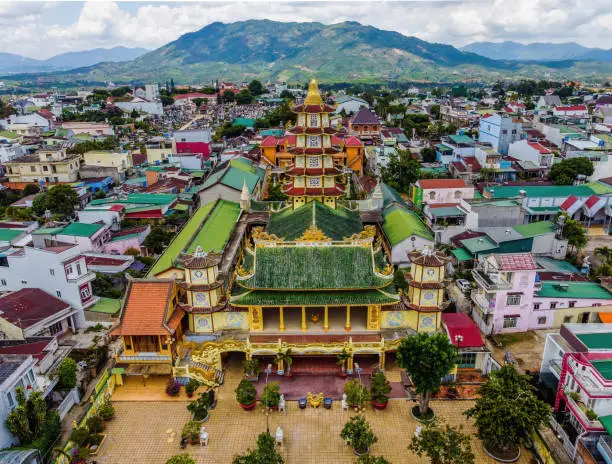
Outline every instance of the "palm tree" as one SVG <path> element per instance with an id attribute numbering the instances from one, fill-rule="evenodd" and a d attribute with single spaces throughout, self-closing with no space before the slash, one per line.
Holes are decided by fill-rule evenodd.
<path id="1" fill-rule="evenodd" d="M 603 264 L 607 264 L 611 262 L 612 260 L 612 248 L 610 248 L 606 246 L 602 247 L 598 247 L 594 249 L 594 253 L 595 255 L 600 257 L 604 262 Z"/>
<path id="2" fill-rule="evenodd" d="M 337 364 L 341 367 L 343 372 L 344 372 L 346 364 L 346 363 L 351 357 L 351 356 L 344 347 L 341 353 L 337 355 Z"/>
<path id="3" fill-rule="evenodd" d="M 281 365 L 286 366 L 286 370 L 287 374 L 289 374 L 291 369 L 292 361 L 291 352 L 291 348 L 289 348 L 285 351 L 279 350 L 274 360 L 275 363 L 280 366 Z"/>

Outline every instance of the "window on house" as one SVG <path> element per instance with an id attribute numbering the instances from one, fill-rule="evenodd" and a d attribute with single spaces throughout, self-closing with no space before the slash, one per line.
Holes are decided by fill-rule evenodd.
<path id="1" fill-rule="evenodd" d="M 61 298 L 61 291 L 57 290 L 56 289 L 56 293 L 57 297 Z"/>
<path id="2" fill-rule="evenodd" d="M 430 200 L 434 200 L 436 196 L 436 192 L 434 191 L 433 191 L 429 193 Z"/>
<path id="3" fill-rule="evenodd" d="M 514 328 L 518 326 L 518 322 L 519 318 L 518 316 L 505 316 L 503 322 L 503 328 Z"/>
<path id="4" fill-rule="evenodd" d="M 504 135 L 505 135 L 509 132 L 507 130 L 503 130 L 500 132 Z"/>
<path id="5" fill-rule="evenodd" d="M 91 292 L 89 286 L 88 286 L 81 288 L 80 292 L 82 300 L 89 298 L 91 296 Z"/>
<path id="6" fill-rule="evenodd" d="M 516 135 L 517 131 L 515 128 L 513 131 L 512 129 L 512 134 L 515 135 Z"/>
<path id="7" fill-rule="evenodd" d="M 48 171 L 48 166 L 43 166 L 43 171 L 46 171 L 44 172 Z"/>
<path id="8" fill-rule="evenodd" d="M 475 367 L 477 354 L 475 353 L 461 353 L 460 364 L 459 362 L 459 367 L 464 368 L 471 368 Z"/>
<path id="9" fill-rule="evenodd" d="M 65 267 L 65 270 L 66 274 L 72 274 L 73 272 L 73 270 L 72 265 L 69 265 Z"/>
<path id="10" fill-rule="evenodd" d="M 26 285 L 27 285 L 28 282 L 24 280 L 23 281 L 22 279 L 21 284 Z"/>
<path id="11" fill-rule="evenodd" d="M 77 275 L 81 275 L 81 267 L 80 263 L 77 263 L 76 265 L 76 269 Z"/>
<path id="12" fill-rule="evenodd" d="M 32 172 L 36 172 L 36 167 L 34 166 L 30 166 L 30 171 Z"/>
<path id="13" fill-rule="evenodd" d="M 50 326 L 48 330 L 51 335 L 55 335 L 63 332 L 63 326 L 61 321 Z"/>
<path id="14" fill-rule="evenodd" d="M 550 305 L 550 309 L 556 309 L 558 303 L 556 302 L 551 302 Z"/>
<path id="15" fill-rule="evenodd" d="M 15 400 L 13 396 L 13 393 L 9 391 L 9 392 L 6 393 L 8 403 L 11 410 L 15 407 Z"/>
<path id="16" fill-rule="evenodd" d="M 319 140 L 317 136 L 309 136 L 308 139 L 308 146 L 312 148 L 315 148 L 319 146 Z"/>
<path id="17" fill-rule="evenodd" d="M 538 303 L 534 303 L 533 306 L 533 310 L 538 310 L 540 309 L 540 305 L 542 304 Z"/>
<path id="18" fill-rule="evenodd" d="M 542 325 L 546 324 L 546 322 L 547 318 L 545 317 L 538 317 L 537 321 L 538 325 Z"/>
<path id="19" fill-rule="evenodd" d="M 563 320 L 564 323 L 568 323 L 572 322 L 572 316 L 565 316 Z"/>
<path id="20" fill-rule="evenodd" d="M 459 191 L 455 191 L 454 195 L 455 199 L 461 199 L 462 195 L 462 192 L 458 190 Z"/>
<path id="21" fill-rule="evenodd" d="M 574 308 L 576 304 L 576 301 L 569 301 L 568 306 L 570 308 Z"/>
<path id="22" fill-rule="evenodd" d="M 53 276 L 55 275 L 55 273 L 54 269 L 49 269 L 50 275 Z"/>
<path id="23" fill-rule="evenodd" d="M 512 306 L 520 305 L 521 301 L 521 294 L 510 294 L 508 295 L 507 296 L 507 305 Z"/>

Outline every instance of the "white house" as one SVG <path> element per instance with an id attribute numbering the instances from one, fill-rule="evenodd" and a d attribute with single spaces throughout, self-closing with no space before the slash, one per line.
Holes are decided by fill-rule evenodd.
<path id="1" fill-rule="evenodd" d="M 583 118 L 588 116 L 588 109 L 586 105 L 570 105 L 568 106 L 558 106 L 554 107 L 553 111 L 553 115 L 559 117 L 572 117 Z"/>
<path id="2" fill-rule="evenodd" d="M 537 110 L 546 109 L 550 109 L 557 106 L 561 106 L 561 101 L 559 95 L 543 95 L 545 96 L 540 96 L 536 103 L 535 107 Z"/>
<path id="3" fill-rule="evenodd" d="M 26 150 L 21 144 L 17 143 L 0 143 L 0 163 L 5 163 L 12 160 L 20 157 L 26 154 Z"/>
<path id="4" fill-rule="evenodd" d="M 507 155 L 510 143 L 520 140 L 522 129 L 522 125 L 520 120 L 509 116 L 499 114 L 495 114 L 485 118 L 481 119 L 479 125 L 479 141 L 482 143 L 489 143 L 498 152 L 503 155 Z"/>
<path id="5" fill-rule="evenodd" d="M 152 101 L 145 98 L 135 97 L 131 101 L 127 102 L 114 102 L 113 104 L 125 112 L 130 113 L 134 110 L 148 114 L 160 116 L 164 114 L 163 110 L 163 106 L 160 100 L 156 100 Z"/>
<path id="6" fill-rule="evenodd" d="M 346 114 L 356 114 L 361 107 L 369 108 L 368 102 L 360 98 L 353 96 L 347 95 L 338 97 L 337 101 L 336 113 L 340 113 L 343 109 Z"/>
<path id="7" fill-rule="evenodd" d="M 552 151 L 537 142 L 531 142 L 527 140 L 521 140 L 511 143 L 509 146 L 508 155 L 523 161 L 527 161 L 532 163 L 541 168 L 543 173 L 549 170 L 552 166 L 554 155 Z"/>
<path id="8" fill-rule="evenodd" d="M 110 229 L 104 225 L 100 224 L 73 222 L 65 227 L 55 228 L 41 228 L 34 231 L 32 235 L 34 246 L 41 248 L 58 243 L 62 246 L 77 244 L 81 252 L 94 251 L 101 251 L 105 243 L 109 241 L 111 237 Z"/>
<path id="9" fill-rule="evenodd" d="M 17 438 L 12 435 L 6 427 L 5 422 L 8 415 L 17 405 L 16 393 L 15 391 L 18 387 L 22 388 L 28 397 L 30 392 L 38 389 L 37 377 L 34 372 L 35 360 L 29 355 L 0 355 L 0 399 L 0 449 L 7 448 L 18 444 Z"/>

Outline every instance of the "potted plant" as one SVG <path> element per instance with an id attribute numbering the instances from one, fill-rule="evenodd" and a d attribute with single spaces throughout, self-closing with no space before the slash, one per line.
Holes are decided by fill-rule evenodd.
<path id="1" fill-rule="evenodd" d="M 377 442 L 377 438 L 373 433 L 369 424 L 362 415 L 356 415 L 347 422 L 341 432 L 341 436 L 353 449 L 354 452 L 357 456 L 369 453 L 371 446 Z"/>
<path id="2" fill-rule="evenodd" d="M 260 370 L 258 360 L 254 359 L 246 359 L 243 363 L 244 372 L 245 378 L 253 380 L 257 380 Z"/>
<path id="3" fill-rule="evenodd" d="M 356 410 L 362 409 L 366 402 L 370 400 L 370 393 L 368 389 L 357 379 L 353 379 L 345 382 L 344 387 L 344 392 L 347 396 L 347 403 Z"/>
<path id="4" fill-rule="evenodd" d="M 185 391 L 187 395 L 189 398 L 193 397 L 194 392 L 196 391 L 199 386 L 200 385 L 198 381 L 194 379 L 190 379 L 186 385 L 185 386 Z"/>
<path id="5" fill-rule="evenodd" d="M 371 400 L 372 404 L 375 409 L 382 410 L 386 408 L 388 404 L 389 399 L 387 395 L 392 389 L 389 382 L 386 378 L 383 372 L 378 372 L 372 377 L 371 382 L 370 388 Z"/>
<path id="6" fill-rule="evenodd" d="M 107 421 L 113 418 L 115 413 L 114 407 L 111 404 L 108 400 L 106 400 L 98 407 L 97 411 L 98 415 L 103 419 L 101 420 Z"/>
<path id="7" fill-rule="evenodd" d="M 180 385 L 177 380 L 173 378 L 174 379 L 170 379 L 167 383 L 166 390 L 166 394 L 169 396 L 174 397 L 179 395 L 180 389 Z"/>
<path id="8" fill-rule="evenodd" d="M 285 375 L 290 376 L 291 374 L 292 357 L 291 356 L 291 348 L 289 348 L 285 351 L 279 350 L 274 360 L 278 367 L 277 371 L 278 375 Z M 284 369 L 286 366 L 286 370 Z"/>
<path id="9" fill-rule="evenodd" d="M 280 386 L 279 382 L 272 382 L 267 384 L 264 388 L 261 396 L 260 401 L 264 406 L 273 409 L 277 409 L 280 401 Z"/>
<path id="10" fill-rule="evenodd" d="M 90 434 L 97 434 L 101 433 L 104 429 L 104 422 L 100 416 L 98 415 L 92 415 L 87 419 L 86 423 Z"/>
<path id="11" fill-rule="evenodd" d="M 206 392 L 201 393 L 199 398 L 191 402 L 186 408 L 193 414 L 193 421 L 205 422 L 209 416 L 208 410 L 210 403 L 210 395 Z"/>
<path id="12" fill-rule="evenodd" d="M 201 425 L 200 422 L 194 421 L 189 421 L 184 425 L 181 437 L 191 444 L 195 444 L 199 443 L 199 437 Z"/>
<path id="13" fill-rule="evenodd" d="M 303 397 L 298 399 L 298 405 L 300 409 L 305 409 L 307 405 L 307 399 Z"/>
<path id="14" fill-rule="evenodd" d="M 243 379 L 239 384 L 235 391 L 236 395 L 236 399 L 240 405 L 242 409 L 247 410 L 251 410 L 255 407 L 256 403 L 256 397 L 257 393 L 254 385 L 250 381 Z"/>
<path id="15" fill-rule="evenodd" d="M 344 347 L 341 353 L 337 355 L 337 365 L 341 366 L 341 370 L 342 376 L 346 376 L 346 364 L 349 359 L 350 359 L 351 356 L 347 351 Z"/>

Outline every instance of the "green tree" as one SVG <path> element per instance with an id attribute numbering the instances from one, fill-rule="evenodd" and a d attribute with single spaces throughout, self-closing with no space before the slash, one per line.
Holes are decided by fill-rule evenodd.
<path id="1" fill-rule="evenodd" d="M 0 119 L 4 119 L 13 114 L 15 114 L 15 111 L 13 107 L 8 104 L 1 98 L 0 99 Z"/>
<path id="2" fill-rule="evenodd" d="M 169 106 L 173 104 L 174 104 L 174 99 L 172 96 L 166 95 L 162 95 L 160 98 L 163 106 Z"/>
<path id="3" fill-rule="evenodd" d="M 436 154 L 435 149 L 434 149 L 430 147 L 426 147 L 422 149 L 421 148 L 420 154 L 422 158 L 422 161 L 428 163 L 432 163 L 436 161 Z"/>
<path id="4" fill-rule="evenodd" d="M 93 199 L 102 199 L 106 198 L 106 192 L 102 189 L 98 189 L 93 195 Z"/>
<path id="5" fill-rule="evenodd" d="M 7 427 L 11 433 L 18 437 L 22 446 L 28 445 L 32 443 L 36 440 L 43 437 L 46 431 L 47 425 L 54 425 L 50 422 L 55 421 L 55 417 L 47 414 L 47 409 L 45 400 L 41 392 L 35 391 L 31 392 L 27 400 L 22 387 L 17 387 L 15 391 L 18 405 L 7 417 L 5 422 Z"/>
<path id="6" fill-rule="evenodd" d="M 283 90 L 280 95 L 280 98 L 287 100 L 291 100 L 293 99 L 293 95 L 290 91 L 286 90 Z"/>
<path id="7" fill-rule="evenodd" d="M 125 95 L 130 93 L 131 91 L 130 87 L 126 86 L 121 86 L 123 87 L 117 87 L 110 91 L 110 95 L 114 97 L 122 97 Z"/>
<path id="8" fill-rule="evenodd" d="M 70 390 L 76 386 L 77 378 L 77 364 L 75 360 L 69 357 L 65 357 L 57 368 L 58 382 L 58 387 L 62 390 Z"/>
<path id="9" fill-rule="evenodd" d="M 248 90 L 253 96 L 257 96 L 265 93 L 265 89 L 261 82 L 258 80 L 254 80 L 250 82 L 248 86 Z"/>
<path id="10" fill-rule="evenodd" d="M 282 201 L 288 199 L 287 195 L 282 192 L 282 185 L 279 183 L 271 185 L 270 186 L 268 192 L 268 201 Z"/>
<path id="11" fill-rule="evenodd" d="M 235 93 L 231 90 L 225 90 L 222 95 L 221 98 L 223 103 L 230 103 L 235 101 Z"/>
<path id="12" fill-rule="evenodd" d="M 421 166 L 419 161 L 413 157 L 409 150 L 398 150 L 390 156 L 388 164 L 381 171 L 382 181 L 401 192 L 408 193 L 411 184 L 415 182 L 419 179 Z"/>
<path id="13" fill-rule="evenodd" d="M 431 115 L 435 120 L 439 120 L 441 116 L 441 112 L 440 105 L 432 105 L 429 109 L 429 111 Z"/>
<path id="14" fill-rule="evenodd" d="M 277 452 L 275 445 L 275 439 L 267 433 L 263 432 L 258 436 L 257 443 L 257 448 L 254 450 L 247 450 L 247 454 L 234 457 L 232 464 L 259 464 L 263 463 L 268 464 L 283 464 L 284 460 L 281 455 Z"/>
<path id="15" fill-rule="evenodd" d="M 398 364 L 408 372 L 419 397 L 419 412 L 421 416 L 426 415 L 429 409 L 429 403 L 432 394 L 438 391 L 442 380 L 457 363 L 457 348 L 450 343 L 446 334 L 438 333 L 431 335 L 420 333 L 403 339 L 397 349 Z"/>
<path id="16" fill-rule="evenodd" d="M 236 95 L 235 99 L 236 103 L 241 104 L 248 104 L 252 103 L 253 99 L 253 96 L 249 90 L 245 89 L 243 89 Z"/>
<path id="17" fill-rule="evenodd" d="M 139 116 L 139 112 L 138 112 L 135 107 L 130 114 L 130 118 L 135 119 L 137 119 Z"/>
<path id="18" fill-rule="evenodd" d="M 393 281 L 395 288 L 405 290 L 408 288 L 408 283 L 405 276 L 404 272 L 399 268 L 397 269 L 396 269 L 394 273 L 394 277 Z"/>
<path id="19" fill-rule="evenodd" d="M 383 457 L 381 456 L 374 456 L 367 454 L 363 455 L 362 455 L 357 459 L 356 464 L 390 464 L 390 462 Z"/>
<path id="20" fill-rule="evenodd" d="M 168 460 L 167 459 L 166 464 L 196 464 L 196 463 L 195 459 L 191 457 L 192 456 L 187 453 L 182 454 L 173 456 Z"/>
<path id="21" fill-rule="evenodd" d="M 196 111 L 197 109 L 198 111 L 202 104 L 205 100 L 204 98 L 194 98 L 193 101 L 196 107 Z"/>
<path id="22" fill-rule="evenodd" d="M 173 234 L 167 232 L 160 227 L 154 227 L 144 240 L 143 245 L 148 248 L 152 249 L 156 254 L 160 254 L 164 249 L 170 242 L 172 240 Z"/>
<path id="23" fill-rule="evenodd" d="M 32 206 L 34 213 L 38 216 L 43 216 L 47 209 L 53 214 L 60 216 L 61 219 L 70 219 L 74 214 L 74 210 L 78 200 L 78 196 L 71 186 L 66 184 L 62 184 L 51 187 L 48 192 L 38 195 L 34 200 Z"/>
<path id="24" fill-rule="evenodd" d="M 121 290 L 117 289 L 115 285 L 115 280 L 121 276 L 114 277 L 118 275 L 111 275 L 100 273 L 96 273 L 96 279 L 92 283 L 92 289 L 94 294 L 98 296 L 109 298 L 120 298 L 122 294 Z"/>
<path id="25" fill-rule="evenodd" d="M 519 373 L 513 365 L 505 365 L 500 370 L 491 372 L 487 381 L 479 390 L 480 397 L 476 401 L 474 406 L 465 412 L 467 417 L 474 418 L 479 437 L 490 452 L 508 452 L 519 445 L 522 439 L 529 436 L 542 425 L 547 422 L 551 409 L 547 404 L 536 398 L 534 393 L 535 389 L 530 382 L 530 377 Z"/>
<path id="26" fill-rule="evenodd" d="M 572 185 L 578 175 L 591 176 L 594 171 L 594 166 L 590 159 L 585 157 L 578 157 L 564 160 L 558 163 L 553 164 L 548 177 L 557 185 Z"/>
<path id="27" fill-rule="evenodd" d="M 561 98 L 567 98 L 573 95 L 573 88 L 569 86 L 564 86 L 559 89 L 555 90 L 554 94 L 559 96 Z"/>
<path id="28" fill-rule="evenodd" d="M 568 244 L 574 248 L 574 251 L 577 251 L 585 247 L 588 242 L 588 236 L 586 230 L 579 221 L 572 219 L 565 213 L 559 213 L 565 217 L 565 221 L 563 229 L 563 236 L 568 240 Z"/>
<path id="29" fill-rule="evenodd" d="M 23 191 L 23 195 L 26 196 L 39 193 L 40 189 L 39 185 L 33 184 L 28 184 L 24 187 Z"/>
<path id="30" fill-rule="evenodd" d="M 421 457 L 426 454 L 432 464 L 473 464 L 475 458 L 471 448 L 471 438 L 469 434 L 462 433 L 462 425 L 457 429 L 446 424 L 444 428 L 435 422 L 424 426 L 418 436 L 413 437 L 408 449 Z"/>

